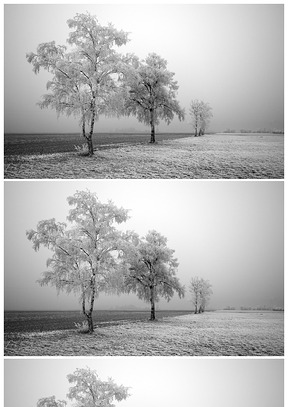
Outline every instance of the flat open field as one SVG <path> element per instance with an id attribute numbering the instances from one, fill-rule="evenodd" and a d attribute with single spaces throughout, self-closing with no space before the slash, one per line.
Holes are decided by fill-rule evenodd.
<path id="1" fill-rule="evenodd" d="M 78 134 L 4 134 L 4 152 L 5 156 L 16 155 L 34 155 L 70 152 L 75 152 L 75 145 L 82 145 L 84 141 L 83 137 Z M 120 145 L 124 143 L 135 144 L 143 143 L 147 144 L 151 138 L 148 134 L 140 133 L 135 134 L 123 133 L 100 133 L 93 135 L 93 143 L 95 149 L 108 149 L 115 145 Z M 190 135 L 183 133 L 174 134 L 172 133 L 162 133 L 157 136 L 157 141 L 185 138 Z"/>
<path id="2" fill-rule="evenodd" d="M 190 314 L 178 316 L 167 316 L 153 322 L 146 320 L 123 320 L 96 324 L 96 330 L 92 335 L 77 333 L 75 329 L 40 332 L 27 332 L 5 333 L 5 356 L 102 356 L 106 355 L 113 356 L 157 356 L 161 355 L 198 356 L 282 356 L 284 352 L 284 312 L 218 312 L 208 312 L 201 315 Z"/>
<path id="3" fill-rule="evenodd" d="M 5 311 L 4 316 L 4 331 L 6 334 L 11 333 L 36 332 L 40 332 L 60 330 L 68 330 L 74 327 L 74 323 L 81 323 L 83 320 L 83 314 L 79 311 Z M 119 310 L 115 311 L 107 310 L 100 310 L 98 311 L 93 311 L 93 318 L 96 326 L 105 326 L 105 324 L 116 325 L 120 322 L 125 321 L 147 321 L 150 316 L 150 310 L 144 311 L 140 310 L 134 311 Z M 163 311 L 157 311 L 157 317 L 159 320 L 165 317 L 176 316 L 190 314 L 191 311 Z"/>
<path id="4" fill-rule="evenodd" d="M 5 178 L 35 178 L 40 179 L 47 178 L 74 179 L 131 178 L 135 179 L 148 178 L 164 178 L 219 179 L 228 178 L 233 179 L 262 178 L 284 178 L 284 135 L 268 134 L 223 134 L 207 135 L 197 138 L 181 134 L 169 135 L 157 135 L 158 142 L 152 145 L 148 143 L 149 135 L 109 135 L 95 136 L 95 153 L 93 157 L 82 157 L 74 149 L 74 145 L 83 143 L 79 136 L 59 135 L 5 135 L 5 141 L 4 174 Z"/>

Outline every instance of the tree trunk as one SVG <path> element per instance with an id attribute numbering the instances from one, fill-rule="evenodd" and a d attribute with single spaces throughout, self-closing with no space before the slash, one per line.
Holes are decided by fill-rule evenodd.
<path id="1" fill-rule="evenodd" d="M 90 156 L 91 156 L 94 154 L 93 147 L 93 142 L 92 140 L 94 127 L 95 121 L 95 113 L 96 115 L 95 108 L 95 94 L 93 94 L 93 100 L 91 103 L 91 118 L 90 129 L 89 134 L 87 138 L 88 151 Z"/>
<path id="2" fill-rule="evenodd" d="M 155 143 L 155 131 L 154 114 L 154 110 L 152 109 L 150 109 L 150 118 L 151 134 L 150 143 Z"/>
<path id="3" fill-rule="evenodd" d="M 93 148 L 93 144 L 92 137 L 89 133 L 89 136 L 87 138 L 87 143 L 89 156 L 92 156 L 94 153 Z M 93 135 L 93 132 L 92 133 Z"/>
<path id="4" fill-rule="evenodd" d="M 85 117 L 83 113 L 82 115 L 82 134 L 85 139 L 87 138 L 86 135 L 85 121 Z"/>
<path id="5" fill-rule="evenodd" d="M 89 155 L 93 155 L 93 143 L 92 141 L 93 131 L 95 119 L 92 118 L 90 127 L 90 131 L 88 135 L 86 133 L 85 123 L 85 119 L 83 115 L 82 124 L 82 134 L 84 138 L 86 141 Z"/>
<path id="6" fill-rule="evenodd" d="M 94 331 L 92 316 L 93 308 L 93 304 L 92 307 L 92 311 L 91 309 L 91 305 L 89 312 L 86 311 L 85 302 L 85 296 L 83 296 L 82 303 L 82 311 L 84 315 L 86 318 L 88 325 L 88 331 L 89 333 L 93 333 Z M 93 301 L 94 303 L 94 300 Z"/>
<path id="7" fill-rule="evenodd" d="M 88 331 L 90 334 L 94 332 L 94 329 L 92 315 L 94 306 L 95 294 L 95 270 L 93 270 L 93 273 L 91 277 L 90 284 L 91 289 L 92 293 L 91 292 L 90 306 L 89 311 L 86 311 L 86 299 L 84 286 L 82 286 L 82 292 L 83 290 L 82 299 L 82 311 L 85 316 L 87 320 L 88 326 Z"/>
<path id="8" fill-rule="evenodd" d="M 87 314 L 88 325 L 89 333 L 93 333 L 94 331 L 93 323 L 92 319 L 92 315 L 94 306 L 95 294 L 95 269 L 93 269 L 93 274 L 91 278 L 90 285 L 92 293 L 91 292 L 90 307 L 89 311 Z"/>
<path id="9" fill-rule="evenodd" d="M 90 334 L 94 332 L 94 329 L 92 317 L 92 311 L 90 314 L 90 312 L 86 314 L 86 316 L 88 324 L 88 331 Z"/>
<path id="10" fill-rule="evenodd" d="M 150 320 L 153 321 L 155 320 L 155 306 L 154 291 L 154 287 L 150 287 L 150 301 L 151 307 Z"/>
<path id="11" fill-rule="evenodd" d="M 195 310 L 194 314 L 197 314 L 198 312 L 198 310 L 199 298 L 197 293 L 195 296 Z"/>

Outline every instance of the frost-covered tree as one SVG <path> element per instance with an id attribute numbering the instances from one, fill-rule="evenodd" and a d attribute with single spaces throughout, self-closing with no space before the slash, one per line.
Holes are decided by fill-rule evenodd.
<path id="1" fill-rule="evenodd" d="M 208 280 L 203 280 L 202 287 L 201 285 L 200 292 L 200 304 L 199 313 L 200 313 L 204 312 L 208 303 L 210 299 L 210 297 L 213 293 L 211 286 L 212 288 L 212 286 Z"/>
<path id="2" fill-rule="evenodd" d="M 92 139 L 95 123 L 101 114 L 110 115 L 116 112 L 119 85 L 118 80 L 121 76 L 122 68 L 125 58 L 115 51 L 115 47 L 120 47 L 128 42 L 128 34 L 124 31 L 115 29 L 113 25 L 104 26 L 100 25 L 96 17 L 87 14 L 77 14 L 74 18 L 67 21 L 68 25 L 71 30 L 68 40 L 68 46 L 57 46 L 54 41 L 40 44 L 37 48 L 36 53 L 31 52 L 26 54 L 27 61 L 33 65 L 33 70 L 36 74 L 42 69 L 48 71 L 53 75 L 52 80 L 47 83 L 48 94 L 44 95 L 42 100 L 39 104 L 41 108 L 50 108 L 55 109 L 58 115 L 63 114 L 79 117 L 83 136 L 86 141 L 89 155 L 93 155 L 93 144 Z"/>
<path id="3" fill-rule="evenodd" d="M 154 53 L 150 53 L 145 60 L 141 61 L 135 56 L 131 61 L 130 69 L 126 73 L 126 84 L 128 91 L 125 107 L 125 113 L 129 115 L 135 115 L 140 122 L 150 125 L 151 131 L 151 143 L 155 143 L 155 126 L 162 120 L 169 124 L 176 115 L 180 120 L 184 120 L 184 110 L 180 106 L 176 98 L 176 92 L 178 88 L 177 82 L 173 78 L 175 74 L 167 70 L 167 61 Z"/>
<path id="4" fill-rule="evenodd" d="M 195 278 L 192 278 L 190 283 L 189 290 L 190 291 L 192 295 L 192 299 L 195 309 L 195 314 L 197 314 L 200 306 L 200 294 L 201 280 L 197 277 L 193 277 Z"/>
<path id="5" fill-rule="evenodd" d="M 67 403 L 66 401 L 62 400 L 56 400 L 55 396 L 50 396 L 52 397 L 47 397 L 39 399 L 37 403 L 37 407 L 66 407 Z"/>
<path id="6" fill-rule="evenodd" d="M 151 309 L 151 314 L 150 319 L 155 321 L 155 304 L 162 297 L 169 301 L 176 291 L 180 298 L 184 296 L 184 288 L 180 283 L 176 275 L 178 264 L 177 260 L 173 256 L 174 250 L 167 248 L 167 239 L 159 233 L 155 231 L 149 231 L 145 238 L 140 239 L 138 235 L 134 234 L 130 240 L 130 244 L 126 244 L 123 255 L 124 273 L 124 285 L 127 292 L 135 292 L 139 298 L 150 303 Z"/>
<path id="7" fill-rule="evenodd" d="M 126 221 L 128 217 L 128 210 L 116 207 L 113 202 L 101 203 L 95 194 L 88 191 L 78 191 L 72 196 L 68 197 L 68 204 L 73 207 L 67 217 L 68 224 L 58 222 L 54 219 L 43 220 L 38 223 L 36 230 L 30 230 L 26 232 L 28 239 L 32 241 L 34 250 L 39 250 L 40 246 L 48 247 L 53 253 L 52 257 L 48 259 L 47 264 L 49 270 L 44 272 L 42 277 L 39 281 L 40 285 L 48 285 L 56 287 L 57 292 L 78 293 L 83 313 L 86 318 L 89 332 L 93 332 L 92 314 L 95 300 L 101 291 L 107 292 L 112 290 L 117 291 L 119 288 L 117 284 L 117 253 L 123 245 L 122 241 L 126 235 L 116 229 L 116 225 Z"/>
<path id="8" fill-rule="evenodd" d="M 68 399 L 74 402 L 73 407 L 115 407 L 116 403 L 126 399 L 130 396 L 128 392 L 128 388 L 122 385 L 118 385 L 110 378 L 106 381 L 101 380 L 98 376 L 96 371 L 87 367 L 87 368 L 76 369 L 72 374 L 67 375 L 68 382 L 73 385 L 69 389 L 67 396 Z M 55 396 L 40 399 L 37 403 L 37 407 L 64 407 L 68 404 L 66 401 L 60 401 L 55 399 Z"/>
<path id="9" fill-rule="evenodd" d="M 189 112 L 192 118 L 192 122 L 194 129 L 195 133 L 195 137 L 199 136 L 204 135 L 207 128 L 210 122 L 211 117 L 213 116 L 212 112 L 212 108 L 209 105 L 209 104 L 202 101 L 196 100 L 192 100 L 190 106 Z"/>
<path id="10" fill-rule="evenodd" d="M 73 384 L 67 395 L 68 399 L 75 401 L 75 407 L 115 407 L 115 401 L 119 402 L 126 399 L 129 395 L 128 392 L 128 388 L 122 385 L 118 385 L 110 378 L 106 381 L 100 380 L 96 372 L 88 368 L 81 368 L 83 369 L 78 369 L 73 373 L 67 376 L 68 381 Z"/>
<path id="11" fill-rule="evenodd" d="M 196 276 L 191 279 L 189 289 L 192 295 L 192 301 L 194 305 L 195 309 L 194 312 L 195 314 L 204 312 L 211 295 L 213 292 L 211 288 L 212 287 L 209 281 L 202 278 L 200 278 Z"/>

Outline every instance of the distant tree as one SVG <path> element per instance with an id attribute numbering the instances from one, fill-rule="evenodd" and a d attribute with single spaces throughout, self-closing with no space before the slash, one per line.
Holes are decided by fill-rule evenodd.
<path id="1" fill-rule="evenodd" d="M 151 309 L 150 319 L 155 321 L 155 302 L 159 301 L 160 297 L 164 297 L 168 302 L 176 292 L 180 298 L 184 296 L 184 287 L 180 284 L 178 279 L 175 275 L 177 270 L 178 264 L 177 260 L 173 256 L 174 250 L 167 248 L 167 239 L 159 233 L 155 231 L 149 231 L 145 238 L 140 239 L 135 233 L 130 242 L 123 251 L 124 276 L 124 285 L 127 292 L 135 292 L 139 298 L 150 303 Z"/>
<path id="2" fill-rule="evenodd" d="M 195 137 L 199 136 L 204 135 L 207 128 L 210 122 L 211 117 L 213 116 L 211 106 L 210 108 L 209 104 L 202 101 L 194 100 L 192 100 L 189 111 L 192 118 L 192 122 L 194 127 L 195 133 Z"/>
<path id="3" fill-rule="evenodd" d="M 76 401 L 75 407 L 115 407 L 115 401 L 118 402 L 124 400 L 129 396 L 128 392 L 128 388 L 122 385 L 118 385 L 110 378 L 106 381 L 100 380 L 96 372 L 88 368 L 84 368 L 80 369 L 76 369 L 74 373 L 67 376 L 68 382 L 74 384 L 69 390 L 67 395 L 68 399 Z"/>
<path id="4" fill-rule="evenodd" d="M 126 73 L 126 85 L 128 88 L 128 92 L 124 109 L 127 115 L 135 115 L 140 122 L 150 125 L 151 131 L 151 137 L 150 142 L 155 144 L 155 125 L 159 124 L 161 119 L 169 124 L 175 115 L 181 120 L 184 120 L 184 110 L 180 106 L 176 98 L 176 92 L 178 88 L 177 82 L 173 78 L 175 74 L 167 70 L 167 61 L 154 53 L 150 53 L 145 60 L 141 61 L 136 57 L 133 58 L 130 68 Z"/>
<path id="5" fill-rule="evenodd" d="M 192 299 L 195 309 L 194 307 L 194 312 L 195 314 L 204 312 L 211 295 L 213 293 L 211 287 L 212 287 L 209 281 L 202 278 L 197 277 L 193 277 L 190 282 L 189 291 L 190 291 L 192 295 Z"/>
<path id="6" fill-rule="evenodd" d="M 202 284 L 200 290 L 200 302 L 199 313 L 201 313 L 205 311 L 211 295 L 212 295 L 213 292 L 211 287 L 212 287 L 209 281 L 207 280 L 202 280 Z"/>
<path id="7" fill-rule="evenodd" d="M 106 27 L 99 24 L 96 18 L 87 13 L 85 14 L 77 14 L 74 18 L 67 21 L 69 28 L 73 30 L 69 35 L 67 42 L 71 46 L 70 50 L 65 46 L 57 46 L 54 41 L 38 45 L 36 53 L 31 52 L 26 54 L 27 61 L 33 65 L 33 70 L 36 74 L 42 69 L 46 70 L 53 74 L 52 80 L 47 83 L 47 88 L 51 92 L 43 96 L 43 100 L 38 104 L 42 108 L 50 108 L 55 109 L 58 115 L 63 114 L 79 117 L 83 136 L 86 141 L 89 155 L 93 155 L 93 144 L 92 139 L 95 121 L 103 114 L 112 114 L 116 112 L 115 105 L 118 95 L 118 80 L 121 75 L 123 62 L 125 58 L 116 52 L 114 48 L 126 44 L 128 40 L 128 34 L 123 31 L 116 30 L 111 23 Z M 88 124 L 88 133 L 85 129 Z"/>
<path id="8" fill-rule="evenodd" d="M 197 314 L 200 306 L 200 290 L 201 282 L 199 278 L 198 277 L 194 277 L 193 279 L 192 277 L 190 284 L 189 289 L 192 295 L 192 299 L 195 309 L 195 314 Z"/>
<path id="9" fill-rule="evenodd" d="M 72 196 L 67 198 L 69 205 L 73 206 L 67 217 L 70 227 L 66 224 L 57 222 L 53 219 L 43 220 L 38 223 L 36 230 L 30 230 L 26 232 L 28 239 L 32 241 L 34 250 L 38 251 L 41 245 L 53 251 L 53 256 L 47 260 L 47 265 L 51 270 L 44 272 L 43 277 L 39 281 L 40 285 L 50 285 L 56 287 L 57 291 L 79 293 L 83 314 L 86 318 L 89 332 L 94 332 L 92 314 L 95 300 L 101 291 L 117 290 L 118 286 L 115 278 L 117 267 L 117 260 L 115 256 L 123 245 L 122 241 L 124 234 L 116 229 L 115 225 L 126 221 L 128 217 L 126 209 L 116 207 L 111 201 L 107 203 L 101 203 L 95 194 L 88 191 L 78 191 Z"/>

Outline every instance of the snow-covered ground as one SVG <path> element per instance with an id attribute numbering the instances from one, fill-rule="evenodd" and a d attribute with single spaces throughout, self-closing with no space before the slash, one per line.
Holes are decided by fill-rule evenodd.
<path id="1" fill-rule="evenodd" d="M 35 155 L 14 155 L 5 157 L 5 167 L 4 174 L 5 178 L 51 178 L 73 179 L 128 178 L 140 179 L 145 178 L 184 178 L 199 179 L 248 178 L 284 178 L 284 135 L 254 134 L 244 135 L 238 134 L 219 134 L 200 137 L 190 137 L 173 140 L 165 140 L 153 145 L 144 143 L 134 144 L 125 143 L 115 144 L 112 148 L 96 150 L 93 157 L 80 157 L 76 152 Z"/>
<path id="2" fill-rule="evenodd" d="M 73 330 L 32 333 L 5 334 L 5 355 L 16 356 L 65 356 L 69 355 L 82 356 L 88 355 L 133 356 L 157 356 L 161 355 L 182 356 L 282 356 L 284 352 L 284 312 L 262 312 L 210 312 L 200 315 L 192 314 L 174 317 L 167 317 L 155 322 L 145 321 L 123 321 L 115 325 L 96 326 L 94 334 L 81 334 Z"/>

